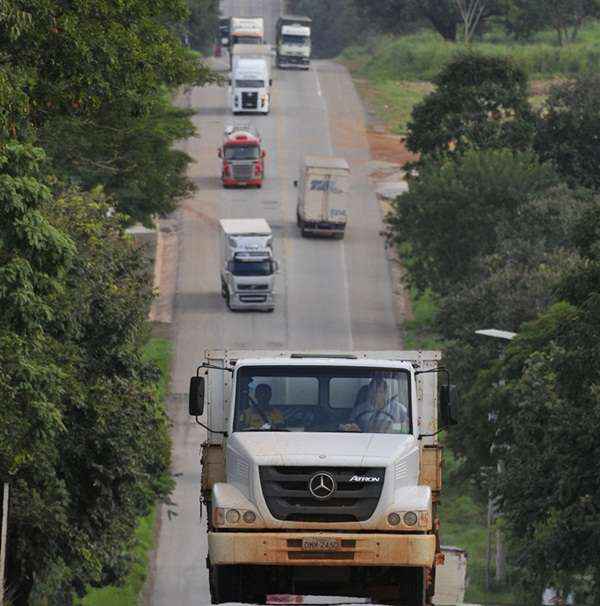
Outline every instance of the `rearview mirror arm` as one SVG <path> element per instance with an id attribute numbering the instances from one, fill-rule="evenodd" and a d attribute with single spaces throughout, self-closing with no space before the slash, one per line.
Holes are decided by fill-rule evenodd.
<path id="1" fill-rule="evenodd" d="M 230 436 L 229 435 L 228 432 L 224 431 L 213 430 L 206 425 L 200 421 L 198 416 L 196 416 L 195 419 L 197 424 L 204 428 L 205 429 L 210 433 L 215 434 L 219 434 L 226 438 Z"/>

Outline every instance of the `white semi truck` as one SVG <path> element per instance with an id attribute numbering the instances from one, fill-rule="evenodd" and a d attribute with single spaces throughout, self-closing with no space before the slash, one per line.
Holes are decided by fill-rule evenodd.
<path id="1" fill-rule="evenodd" d="M 284 15 L 278 19 L 276 27 L 276 63 L 278 68 L 293 67 L 298 67 L 309 70 L 311 57 L 311 27 L 312 21 L 308 16 L 290 15 Z"/>
<path id="2" fill-rule="evenodd" d="M 252 310 L 273 311 L 275 303 L 274 298 L 274 280 L 278 265 L 273 256 L 273 238 L 271 229 L 266 220 L 262 219 L 222 219 L 220 223 L 221 277 L 221 293 L 230 310 Z"/>
<path id="3" fill-rule="evenodd" d="M 271 98 L 270 88 L 272 83 L 270 67 L 270 59 L 263 57 L 246 57 L 242 56 L 233 61 L 231 74 L 230 87 L 231 108 L 234 114 L 245 113 L 256 113 L 269 114 Z"/>
<path id="4" fill-rule="evenodd" d="M 297 222 L 303 236 L 310 235 L 319 235 L 335 237 L 340 239 L 344 237 L 347 220 L 347 202 L 350 186 L 350 168 L 345 159 L 325 156 L 305 156 L 300 169 L 300 179 L 293 183 L 298 189 L 297 216 Z"/>
<path id="5" fill-rule="evenodd" d="M 441 429 L 456 422 L 456 390 L 448 383 L 448 373 L 438 365 L 441 353 L 401 351 L 333 353 L 269 351 L 209 351 L 190 383 L 189 411 L 209 432 L 202 449 L 201 493 L 208 521 L 208 564 L 212 602 L 264 602 L 268 595 L 315 595 L 363 597 L 415 606 L 429 604 L 434 593 L 436 568 L 443 560 L 439 539 L 438 505 L 440 500 L 442 451 L 436 436 Z"/>
<path id="6" fill-rule="evenodd" d="M 230 69 L 233 70 L 234 66 L 238 59 L 243 58 L 265 58 L 270 66 L 272 59 L 272 53 L 271 46 L 266 44 L 240 44 L 235 46 L 234 46 L 230 55 Z"/>

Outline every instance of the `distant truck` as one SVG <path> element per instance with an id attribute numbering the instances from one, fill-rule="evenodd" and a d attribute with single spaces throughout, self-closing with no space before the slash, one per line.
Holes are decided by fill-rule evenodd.
<path id="1" fill-rule="evenodd" d="M 350 168 L 345 159 L 332 157 L 318 156 L 305 156 L 300 169 L 300 179 L 293 184 L 298 188 L 297 221 L 303 236 L 310 235 L 319 235 L 335 237 L 340 239 L 344 238 L 347 219 L 347 200 L 349 195 L 350 181 Z"/>
<path id="2" fill-rule="evenodd" d="M 383 603 L 422 606 L 431 604 L 434 592 L 445 593 L 440 604 L 450 596 L 437 586 L 437 570 L 444 558 L 439 539 L 440 526 L 439 509 L 442 486 L 442 449 L 436 435 L 457 421 L 457 393 L 445 369 L 439 366 L 440 351 L 353 351 L 343 352 L 242 350 L 238 351 L 207 351 L 190 383 L 189 413 L 210 430 L 202 447 L 201 496 L 207 512 L 209 580 L 212 604 L 228 602 L 267 603 L 300 604 L 299 596 L 353 596 Z"/>
<path id="3" fill-rule="evenodd" d="M 233 62 L 230 84 L 231 107 L 234 114 L 245 113 L 257 113 L 268 114 L 270 110 L 271 96 L 270 89 L 272 82 L 270 70 L 270 60 L 265 57 L 249 58 L 241 56 Z"/>
<path id="4" fill-rule="evenodd" d="M 311 57 L 311 27 L 312 21 L 308 16 L 284 15 L 278 19 L 276 27 L 276 64 L 278 68 L 293 67 L 300 67 L 304 69 L 309 69 Z"/>
<path id="5" fill-rule="evenodd" d="M 239 58 L 265 58 L 270 66 L 272 62 L 272 53 L 270 45 L 262 44 L 238 44 L 233 47 L 231 53 L 229 54 L 230 62 L 230 70 L 233 70 L 233 67 Z"/>
<path id="6" fill-rule="evenodd" d="M 272 231 L 266 220 L 262 219 L 222 219 L 220 223 L 221 275 L 221 293 L 230 310 L 258 310 L 270 312 L 274 311 L 274 279 L 278 266 L 273 256 Z"/>
<path id="7" fill-rule="evenodd" d="M 264 160 L 266 153 L 261 146 L 261 138 L 257 130 L 249 125 L 234 125 L 226 128 L 224 133 L 223 142 L 217 153 L 222 161 L 222 182 L 224 187 L 243 186 L 252 186 L 261 187 L 265 174 L 265 167 Z"/>
<path id="8" fill-rule="evenodd" d="M 238 44 L 264 44 L 264 21 L 262 17 L 252 17 L 248 18 L 232 17 L 230 23 L 229 46 L 231 48 Z"/>

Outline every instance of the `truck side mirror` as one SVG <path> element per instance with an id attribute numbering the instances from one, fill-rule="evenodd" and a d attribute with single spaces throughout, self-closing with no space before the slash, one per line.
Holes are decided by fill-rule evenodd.
<path id="1" fill-rule="evenodd" d="M 269 86 L 272 86 L 273 82 L 273 80 L 271 79 L 269 79 Z"/>
<path id="2" fill-rule="evenodd" d="M 232 84 L 232 80 L 230 79 L 232 78 L 228 79 L 228 83 L 230 87 Z"/>
<path id="3" fill-rule="evenodd" d="M 443 427 L 447 427 L 458 423 L 458 390 L 456 385 L 442 385 L 440 388 L 440 414 Z"/>
<path id="4" fill-rule="evenodd" d="M 204 377 L 195 376 L 190 379 L 189 398 L 189 414 L 192 416 L 202 416 L 204 411 L 205 389 L 205 381 Z"/>
<path id="5" fill-rule="evenodd" d="M 295 188 L 296 187 L 297 189 L 298 185 L 298 180 L 294 180 L 293 184 Z"/>
<path id="6" fill-rule="evenodd" d="M 261 155 L 262 158 L 265 158 L 266 156 L 266 151 L 264 150 L 262 150 Z"/>
<path id="7" fill-rule="evenodd" d="M 218 148 L 218 157 L 221 158 L 222 158 L 222 152 L 221 148 Z"/>

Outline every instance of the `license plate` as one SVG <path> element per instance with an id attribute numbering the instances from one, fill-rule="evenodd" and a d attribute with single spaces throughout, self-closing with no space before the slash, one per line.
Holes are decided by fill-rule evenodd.
<path id="1" fill-rule="evenodd" d="M 325 551 L 335 551 L 341 549 L 341 540 L 334 538 L 304 538 L 302 541 L 302 549 L 308 551 L 322 550 Z"/>

